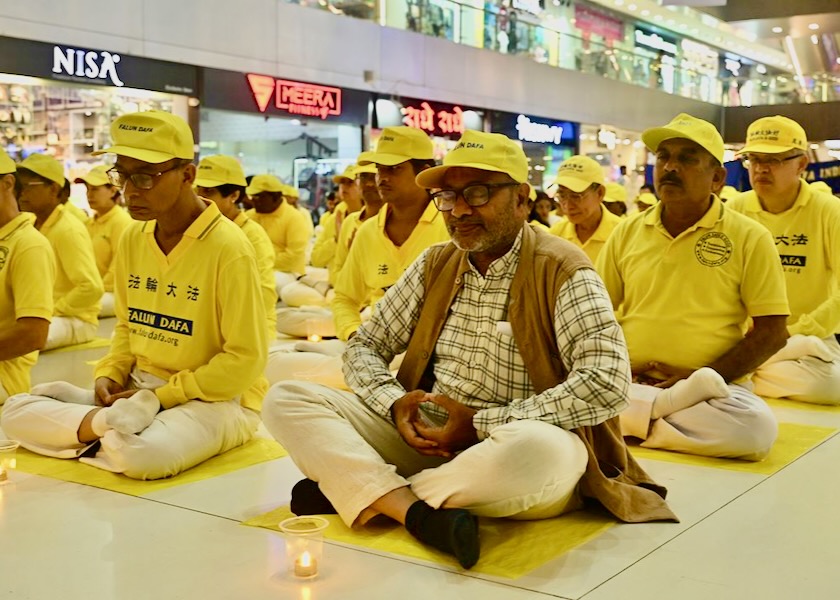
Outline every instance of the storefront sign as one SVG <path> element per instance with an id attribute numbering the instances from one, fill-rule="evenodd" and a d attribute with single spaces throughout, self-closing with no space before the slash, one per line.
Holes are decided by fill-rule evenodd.
<path id="1" fill-rule="evenodd" d="M 587 34 L 594 34 L 599 35 L 610 41 L 619 41 L 624 40 L 624 23 L 620 20 L 604 13 L 576 3 L 575 6 L 575 27 Z"/>
<path id="2" fill-rule="evenodd" d="M 493 130 L 504 134 L 511 138 L 524 142 L 573 147 L 577 144 L 578 127 L 575 123 L 564 121 L 558 121 L 520 114 L 498 112 L 494 114 Z"/>
<path id="3" fill-rule="evenodd" d="M 655 33 L 636 28 L 634 33 L 636 46 L 641 46 L 655 50 L 664 52 L 671 55 L 677 55 L 677 44 Z"/>
<path id="4" fill-rule="evenodd" d="M 444 135 L 463 134 L 465 130 L 463 115 L 464 111 L 460 106 L 453 106 L 451 111 L 445 110 L 435 111 L 428 102 L 421 102 L 419 106 L 404 106 L 399 110 L 404 117 L 402 121 L 404 125 L 423 130 L 431 134 L 440 133 Z"/>
<path id="5" fill-rule="evenodd" d="M 131 56 L 108 50 L 100 50 L 0 37 L 0 72 L 95 85 L 123 87 L 188 95 L 194 95 L 197 91 L 197 67 Z"/>
<path id="6" fill-rule="evenodd" d="M 293 115 L 299 115 L 319 118 L 323 120 L 331 115 L 340 116 L 342 112 L 342 90 L 338 88 L 278 79 L 268 76 L 252 74 L 247 74 L 247 79 L 259 111 L 265 112 L 271 100 L 274 99 L 274 106 Z"/>
<path id="7" fill-rule="evenodd" d="M 375 104 L 375 127 L 382 128 L 404 125 L 422 130 L 433 136 L 457 138 L 467 129 L 478 130 L 483 129 L 483 112 L 472 108 L 420 99 L 403 98 L 398 100 L 384 99 L 378 99 Z"/>
<path id="8" fill-rule="evenodd" d="M 208 108 L 260 113 L 270 116 L 303 118 L 363 124 L 368 122 L 369 93 L 360 91 L 314 83 L 295 81 L 262 74 L 245 73 L 206 68 L 202 70 L 202 105 Z"/>

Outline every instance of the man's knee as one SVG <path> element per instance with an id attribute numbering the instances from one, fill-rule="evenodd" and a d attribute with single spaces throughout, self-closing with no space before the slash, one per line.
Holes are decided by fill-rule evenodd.
<path id="1" fill-rule="evenodd" d="M 494 472 L 520 476 L 532 484 L 537 480 L 575 477 L 579 478 L 585 470 L 588 459 L 588 455 L 584 444 L 576 434 L 550 424 L 538 421 L 518 421 L 494 429 L 491 433 L 491 439 L 500 445 L 500 452 L 494 453 Z"/>

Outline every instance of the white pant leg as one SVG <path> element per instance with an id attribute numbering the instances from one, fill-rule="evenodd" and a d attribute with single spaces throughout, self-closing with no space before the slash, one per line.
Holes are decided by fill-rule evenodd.
<path id="1" fill-rule="evenodd" d="M 194 400 L 160 412 L 149 427 L 138 434 L 124 434 L 110 429 L 101 439 L 101 446 L 95 457 L 80 459 L 85 463 L 107 470 L 120 473 L 135 479 L 158 479 L 175 475 L 208 459 L 248 442 L 259 425 L 259 416 L 254 412 L 241 406 L 238 399 L 221 402 L 207 402 Z"/>
<path id="2" fill-rule="evenodd" d="M 307 338 L 311 335 L 317 335 L 321 337 L 336 337 L 336 331 L 332 311 L 327 308 L 313 308 L 278 308 L 277 313 L 277 329 L 279 333 L 300 338 Z"/>
<path id="3" fill-rule="evenodd" d="M 778 425 L 772 412 L 765 402 L 746 388 L 739 385 L 729 384 L 730 396 L 701 402 L 691 407 L 653 421 L 648 435 L 642 446 L 652 448 L 658 448 L 698 455 L 749 460 L 762 460 L 769 452 L 778 434 Z"/>
<path id="4" fill-rule="evenodd" d="M 101 305 L 99 317 L 111 317 L 115 316 L 114 305 L 114 294 L 111 292 L 104 292 L 102 297 L 100 301 Z"/>
<path id="5" fill-rule="evenodd" d="M 295 282 L 297 279 L 297 275 L 293 273 L 283 272 L 274 270 L 275 281 L 276 291 L 279 299 L 282 288 L 291 283 Z"/>
<path id="6" fill-rule="evenodd" d="M 74 317 L 65 317 L 53 316 L 49 328 L 48 337 L 43 350 L 47 350 L 70 345 L 83 343 L 91 340 L 95 337 L 98 328 L 97 324 L 90 323 Z"/>
<path id="7" fill-rule="evenodd" d="M 770 398 L 786 398 L 815 404 L 834 405 L 840 404 L 840 345 L 833 336 L 822 340 L 826 350 L 822 358 L 807 355 L 788 360 L 766 363 L 756 370 L 753 377 L 754 390 L 757 395 Z"/>
<path id="8" fill-rule="evenodd" d="M 64 402 L 51 398 L 23 393 L 10 397 L 4 405 L 0 421 L 3 431 L 12 439 L 20 442 L 23 447 L 36 453 L 57 458 L 76 458 L 91 445 L 78 441 L 78 430 L 83 419 L 94 407 Z"/>
<path id="9" fill-rule="evenodd" d="M 351 526 L 362 511 L 387 493 L 410 484 L 406 477 L 427 468 L 441 465 L 445 459 L 420 455 L 405 443 L 392 423 L 369 410 L 354 394 L 310 383 L 289 381 L 277 384 L 270 389 L 263 402 L 262 417 L 266 427 L 287 451 L 305 476 L 317 482 L 347 525 Z"/>
<path id="10" fill-rule="evenodd" d="M 449 462 L 435 468 L 427 469 L 409 478 L 413 492 L 433 507 L 464 508 L 479 516 L 525 519 L 539 519 L 552 517 L 581 507 L 576 487 L 586 468 L 588 457 L 585 445 L 576 434 L 540 421 L 516 421 L 494 428 L 486 439 L 460 453 Z"/>
<path id="11" fill-rule="evenodd" d="M 269 352 L 265 373 L 270 385 L 281 381 L 296 380 L 317 383 L 336 389 L 349 390 L 345 382 L 342 370 L 342 361 L 340 356 L 330 356 L 313 352 L 291 352 L 281 350 Z"/>
<path id="12" fill-rule="evenodd" d="M 305 272 L 306 276 L 310 277 L 319 281 L 327 282 L 329 278 L 329 271 L 327 268 L 315 267 L 308 265 L 305 268 Z"/>
<path id="13" fill-rule="evenodd" d="M 326 296 L 322 294 L 314 288 L 299 281 L 296 281 L 283 287 L 280 293 L 280 298 L 288 307 L 316 306 L 323 307 L 327 306 Z"/>

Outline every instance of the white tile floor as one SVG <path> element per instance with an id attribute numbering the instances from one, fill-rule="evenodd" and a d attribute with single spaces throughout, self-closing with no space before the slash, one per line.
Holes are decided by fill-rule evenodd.
<path id="1" fill-rule="evenodd" d="M 499 579 L 327 543 L 320 578 L 304 585 L 285 576 L 282 538 L 273 532 L 240 526 L 239 522 L 287 502 L 291 487 L 301 476 L 288 457 L 201 482 L 174 487 L 140 498 L 16 472 L 11 485 L 0 487 L 0 598 L 41 600 L 158 599 L 361 599 L 398 598 L 405 600 L 564 598 L 594 600 L 619 599 L 840 599 L 840 513 L 837 500 L 840 495 L 840 436 L 836 435 L 771 477 L 655 461 L 642 461 L 653 478 L 669 488 L 671 506 L 683 521 L 678 524 L 620 525 L 518 580 Z M 91 384 L 91 361 L 105 353 L 105 349 L 44 354 L 33 372 L 34 382 L 63 379 L 82 385 Z M 779 409 L 782 420 L 840 428 L 840 413 Z M 100 334 L 108 335 L 113 322 L 105 321 Z"/>

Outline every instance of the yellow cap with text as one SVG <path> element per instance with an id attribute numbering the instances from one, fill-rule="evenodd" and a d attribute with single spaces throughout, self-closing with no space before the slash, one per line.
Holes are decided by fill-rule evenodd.
<path id="1" fill-rule="evenodd" d="M 434 149 L 432 141 L 426 133 L 421 130 L 406 126 L 384 128 L 377 143 L 376 150 L 361 153 L 358 158 L 358 164 L 363 165 L 371 163 L 387 166 L 393 166 L 414 159 L 421 159 L 430 160 L 434 158 Z"/>
<path id="2" fill-rule="evenodd" d="M 747 131 L 746 144 L 737 154 L 742 154 L 751 152 L 772 154 L 785 152 L 790 150 L 797 149 L 804 151 L 808 151 L 808 143 L 804 129 L 796 122 L 786 117 L 777 115 L 758 119 L 749 126 Z"/>
<path id="3" fill-rule="evenodd" d="M 576 193 L 580 193 L 596 183 L 604 186 L 605 180 L 603 170 L 600 164 L 592 158 L 581 155 L 577 155 L 571 157 L 563 162 L 559 167 L 557 177 L 553 185 L 565 187 Z"/>
<path id="4" fill-rule="evenodd" d="M 97 155 L 108 153 L 115 154 L 154 164 L 162 163 L 176 158 L 193 160 L 194 156 L 194 140 L 192 132 L 186 121 L 180 117 L 163 111 L 153 110 L 122 115 L 113 121 L 110 130 L 113 146 L 92 154 Z"/>
<path id="5" fill-rule="evenodd" d="M 681 113 L 665 126 L 648 129 L 643 132 L 641 137 L 649 150 L 656 152 L 661 142 L 671 139 L 687 139 L 696 143 L 710 153 L 718 162 L 723 163 L 724 155 L 724 143 L 721 135 L 715 126 L 707 121 L 692 116 L 685 113 Z"/>
<path id="6" fill-rule="evenodd" d="M 198 165 L 195 185 L 200 187 L 211 188 L 230 184 L 245 187 L 247 184 L 243 169 L 239 161 L 232 157 L 224 155 L 214 155 L 202 159 Z"/>

